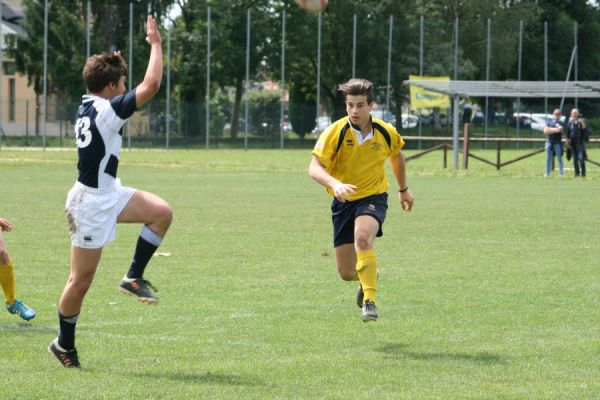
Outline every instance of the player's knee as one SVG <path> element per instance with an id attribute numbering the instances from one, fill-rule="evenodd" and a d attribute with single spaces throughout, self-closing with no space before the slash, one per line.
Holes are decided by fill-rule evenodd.
<path id="1" fill-rule="evenodd" d="M 166 227 L 170 226 L 171 223 L 173 218 L 173 213 L 172 209 L 168 203 L 164 202 L 164 203 L 160 204 L 157 209 L 157 215 L 158 213 L 160 219 Z"/>
<path id="2" fill-rule="evenodd" d="M 371 238 L 369 234 L 365 233 L 357 232 L 355 235 L 355 239 L 354 241 L 356 250 L 358 251 L 362 251 L 370 249 L 372 247 L 372 243 L 373 239 Z"/>
<path id="3" fill-rule="evenodd" d="M 345 281 L 351 281 L 355 280 L 356 276 L 356 270 L 354 269 L 353 271 L 344 269 L 345 270 L 340 270 L 338 271 L 341 279 Z"/>
<path id="4" fill-rule="evenodd" d="M 7 266 L 10 262 L 10 257 L 8 252 L 6 249 L 2 248 L 1 250 L 0 248 L 0 266 Z"/>

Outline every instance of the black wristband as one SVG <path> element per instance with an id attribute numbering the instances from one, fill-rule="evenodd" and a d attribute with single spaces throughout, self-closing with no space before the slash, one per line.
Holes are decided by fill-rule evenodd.
<path id="1" fill-rule="evenodd" d="M 408 186 L 405 186 L 404 189 L 399 189 L 399 192 L 402 193 L 406 192 L 408 190 Z"/>

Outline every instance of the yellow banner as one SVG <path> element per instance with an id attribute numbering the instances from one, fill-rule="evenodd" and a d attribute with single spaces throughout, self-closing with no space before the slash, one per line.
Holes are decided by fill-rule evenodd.
<path id="1" fill-rule="evenodd" d="M 415 109 L 424 108 L 450 108 L 450 101 L 449 96 L 411 85 L 410 88 L 410 96 L 411 108 Z M 423 80 L 446 81 L 450 80 L 448 76 L 442 77 L 419 76 L 413 75 L 409 75 L 409 80 Z"/>

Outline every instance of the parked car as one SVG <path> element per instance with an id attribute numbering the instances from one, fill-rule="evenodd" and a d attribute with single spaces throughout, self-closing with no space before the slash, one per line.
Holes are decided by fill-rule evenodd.
<path id="1" fill-rule="evenodd" d="M 519 124 L 519 127 L 524 128 L 531 128 L 531 120 L 529 116 L 531 114 L 527 113 L 514 113 L 511 118 L 510 122 L 510 126 L 517 126 L 517 120 Z"/>
<path id="2" fill-rule="evenodd" d="M 402 114 L 402 128 L 405 129 L 415 128 L 418 124 L 419 120 L 419 117 L 415 115 L 409 114 Z"/>
<path id="3" fill-rule="evenodd" d="M 522 112 L 520 113 L 515 113 L 513 116 L 513 121 L 511 125 L 516 126 L 514 121 L 518 117 L 521 122 L 521 127 L 529 128 L 535 130 L 543 132 L 544 128 L 547 124 L 552 118 L 552 114 L 538 113 L 526 113 Z M 561 121 L 565 122 L 565 116 L 561 116 Z"/>
<path id="4" fill-rule="evenodd" d="M 312 133 L 316 133 L 319 134 L 325 130 L 330 124 L 331 126 L 331 118 L 328 116 L 321 116 L 317 118 L 316 125 L 312 132 Z"/>
<path id="5" fill-rule="evenodd" d="M 531 129 L 532 129 L 544 132 L 543 131 L 548 122 L 552 119 L 552 115 L 550 114 L 538 113 L 534 113 L 530 115 L 531 123 Z M 564 122 L 565 120 L 565 116 L 561 116 L 560 120 Z"/>
<path id="6" fill-rule="evenodd" d="M 380 119 L 393 125 L 397 124 L 396 123 L 396 118 L 392 112 L 384 110 L 373 110 L 372 109 L 371 114 L 372 117 Z"/>

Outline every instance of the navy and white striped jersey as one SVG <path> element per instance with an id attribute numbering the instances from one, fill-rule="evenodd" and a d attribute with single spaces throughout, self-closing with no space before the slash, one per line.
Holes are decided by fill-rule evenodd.
<path id="1" fill-rule="evenodd" d="M 82 102 L 78 109 L 75 127 L 75 133 L 78 149 L 78 168 L 79 174 L 78 181 L 91 188 L 106 189 L 112 187 L 116 178 L 122 141 L 122 128 L 127 119 L 136 111 L 136 105 L 135 88 L 129 93 L 115 97 L 109 100 L 93 95 L 83 95 Z"/>

